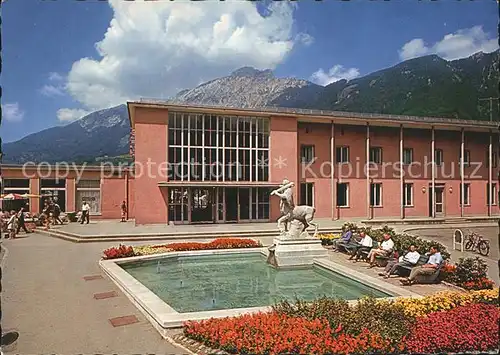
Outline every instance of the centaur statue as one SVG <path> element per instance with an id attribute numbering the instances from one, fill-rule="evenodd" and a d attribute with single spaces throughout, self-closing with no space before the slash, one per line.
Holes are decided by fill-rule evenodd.
<path id="1" fill-rule="evenodd" d="M 315 211 L 314 207 L 305 205 L 295 206 L 293 199 L 292 187 L 294 186 L 294 183 L 284 179 L 282 183 L 278 189 L 272 191 L 270 195 L 277 195 L 280 199 L 280 205 L 281 217 L 277 220 L 278 228 L 282 234 L 289 232 L 288 224 L 297 221 L 303 224 L 303 228 L 297 233 L 289 233 L 291 238 L 295 239 L 300 237 L 301 232 L 306 232 L 306 229 L 311 225 L 315 227 L 314 237 L 316 237 L 318 230 L 318 225 L 313 222 Z"/>

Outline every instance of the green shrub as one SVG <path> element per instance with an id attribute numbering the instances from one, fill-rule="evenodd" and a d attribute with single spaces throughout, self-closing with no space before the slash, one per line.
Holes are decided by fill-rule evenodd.
<path id="1" fill-rule="evenodd" d="M 298 299 L 294 302 L 290 302 L 285 300 L 278 303 L 273 306 L 273 310 L 279 314 L 294 317 L 302 317 L 311 320 L 324 318 L 327 319 L 331 326 L 337 327 L 339 324 L 343 322 L 345 314 L 348 314 L 350 310 L 348 302 L 342 299 L 323 297 L 321 297 L 312 302 L 308 302 Z"/>
<path id="2" fill-rule="evenodd" d="M 452 276 L 452 281 L 458 285 L 474 281 L 480 279 L 487 278 L 488 267 L 486 263 L 482 258 L 478 257 L 472 258 L 460 258 L 456 265 L 455 271 Z"/>
<path id="3" fill-rule="evenodd" d="M 279 314 L 295 317 L 302 317 L 310 320 L 319 319 L 325 319 L 329 322 L 331 329 L 337 329 L 340 327 L 346 333 L 355 336 L 360 335 L 363 329 L 368 329 L 369 331 L 380 335 L 394 344 L 401 340 L 408 333 L 414 318 L 408 315 L 402 306 L 389 301 L 381 301 L 371 297 L 361 299 L 354 305 L 350 306 L 347 301 L 339 299 L 323 297 L 312 302 L 307 302 L 297 299 L 295 303 L 283 301 L 273 306 L 273 310 Z"/>
<path id="4" fill-rule="evenodd" d="M 342 229 L 352 228 L 358 232 L 356 233 L 364 232 L 371 236 L 373 240 L 380 242 L 383 241 L 383 235 L 387 233 L 391 236 L 395 244 L 395 248 L 399 253 L 403 253 L 409 250 L 409 248 L 412 244 L 416 246 L 418 252 L 423 255 L 428 252 L 431 246 L 438 247 L 444 260 L 450 259 L 450 254 L 444 245 L 438 242 L 421 239 L 417 236 L 410 235 L 405 233 L 401 234 L 396 233 L 393 228 L 387 226 L 377 229 L 370 227 L 359 227 L 352 223 L 345 223 Z"/>

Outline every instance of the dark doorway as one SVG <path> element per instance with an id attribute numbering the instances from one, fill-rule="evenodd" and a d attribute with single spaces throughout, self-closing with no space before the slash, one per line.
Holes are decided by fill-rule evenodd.
<path id="1" fill-rule="evenodd" d="M 238 188 L 226 188 L 225 192 L 226 214 L 226 219 L 225 217 L 226 222 L 237 222 L 238 220 Z"/>
<path id="2" fill-rule="evenodd" d="M 239 219 L 242 220 L 250 220 L 250 189 L 248 188 L 239 188 L 239 208 L 240 214 Z"/>
<path id="3" fill-rule="evenodd" d="M 191 223 L 201 223 L 214 222 L 213 205 L 213 188 L 191 188 Z"/>

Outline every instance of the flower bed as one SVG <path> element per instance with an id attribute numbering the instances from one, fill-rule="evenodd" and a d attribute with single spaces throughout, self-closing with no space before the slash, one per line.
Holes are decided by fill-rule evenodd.
<path id="1" fill-rule="evenodd" d="M 251 239 L 239 238 L 220 238 L 206 243 L 196 242 L 174 243 L 159 245 L 137 246 L 128 246 L 122 245 L 104 250 L 104 259 L 112 259 L 145 255 L 151 255 L 174 251 L 188 251 L 201 250 L 224 249 L 251 248 L 261 247 L 262 246 L 260 242 Z"/>
<path id="2" fill-rule="evenodd" d="M 332 245 L 334 240 L 338 239 L 342 236 L 341 235 L 332 233 L 321 233 L 316 236 L 316 237 L 320 239 L 321 239 L 322 245 Z"/>
<path id="3" fill-rule="evenodd" d="M 185 336 L 198 341 L 212 348 L 220 349 L 230 353 L 252 354 L 319 353 L 351 354 L 355 353 L 434 352 L 459 352 L 475 350 L 487 351 L 496 349 L 498 342 L 498 289 L 482 291 L 442 293 L 420 299 L 388 300 L 362 299 L 355 305 L 350 305 L 344 300 L 322 298 L 310 303 L 298 301 L 296 303 L 282 302 L 274 306 L 271 312 L 195 322 L 186 322 L 184 330 Z"/>
<path id="4" fill-rule="evenodd" d="M 407 350 L 412 353 L 440 353 L 474 351 L 487 351 L 498 349 L 499 336 L 498 333 L 499 310 L 497 306 L 482 304 L 471 304 L 473 305 L 459 307 L 442 313 L 432 313 L 428 317 L 417 319 L 414 327 L 408 339 L 405 341 Z"/>

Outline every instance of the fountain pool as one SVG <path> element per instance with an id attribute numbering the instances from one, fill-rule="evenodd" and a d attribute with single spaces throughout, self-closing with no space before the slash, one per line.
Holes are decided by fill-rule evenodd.
<path id="1" fill-rule="evenodd" d="M 100 265 L 103 270 L 117 285 L 164 337 L 168 337 L 168 328 L 180 327 L 185 321 L 234 316 L 242 314 L 269 310 L 274 303 L 284 299 L 292 301 L 298 298 L 305 300 L 312 300 L 322 296 L 337 297 L 354 302 L 364 296 L 384 297 L 403 296 L 416 296 L 412 292 L 360 273 L 325 258 L 314 259 L 314 264 L 309 266 L 277 269 L 266 263 L 267 248 L 208 250 L 177 252 L 112 260 L 101 260 Z"/>
<path id="2" fill-rule="evenodd" d="M 269 306 L 283 299 L 293 301 L 296 297 L 310 301 L 322 296 L 336 297 L 348 300 L 358 299 L 364 296 L 387 297 L 391 295 L 319 266 L 301 267 L 286 269 L 276 269 L 269 265 L 263 255 L 252 253 L 248 254 L 189 256 L 125 264 L 121 267 L 179 313 L 219 310 L 224 309 Z"/>

